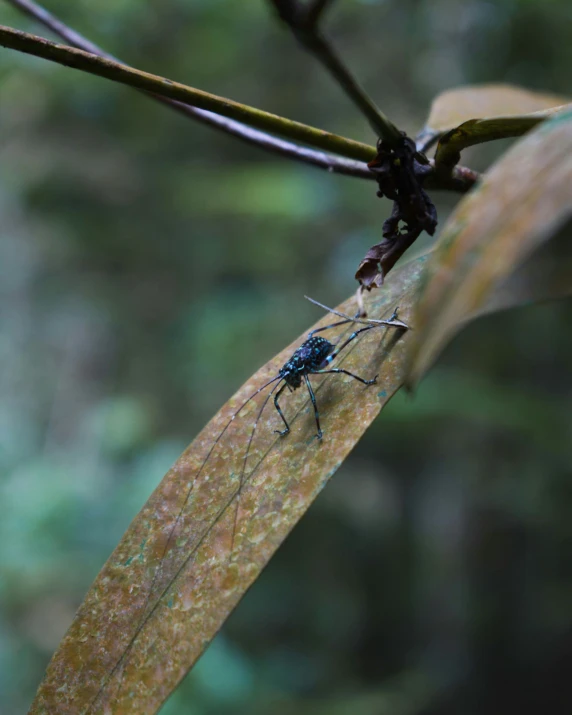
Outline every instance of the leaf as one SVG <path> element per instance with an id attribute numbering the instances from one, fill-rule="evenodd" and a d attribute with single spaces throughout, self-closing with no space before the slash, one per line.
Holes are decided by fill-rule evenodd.
<path id="1" fill-rule="evenodd" d="M 171 469 L 133 522 L 92 586 L 50 664 L 30 713 L 65 713 L 90 712 L 155 713 L 209 643 L 252 582 L 382 408 L 402 385 L 407 349 L 416 332 L 400 334 L 371 331 L 345 355 L 344 368 L 366 376 L 379 372 L 379 387 L 363 388 L 353 381 L 331 376 L 315 389 L 321 409 L 324 438 L 320 445 L 313 437 L 315 428 L 306 397 L 296 392 L 298 410 L 290 401 L 282 404 L 293 425 L 290 436 L 276 439 L 273 409 L 261 420 L 253 448 L 256 470 L 242 494 L 236 541 L 232 561 L 229 554 L 236 502 L 236 476 L 240 471 L 256 408 L 234 423 L 193 489 L 178 526 L 176 542 L 165 548 L 203 459 L 237 405 L 275 373 L 306 336 L 301 336 L 254 375 L 212 420 Z M 432 251 L 397 268 L 383 290 L 368 296 L 370 318 L 383 317 L 399 304 L 401 318 L 408 320 L 424 267 L 431 258 Z M 492 311 L 528 299 L 527 286 L 537 295 L 548 289 L 533 270 L 532 278 L 524 265 L 525 280 L 516 294 L 501 290 L 482 310 Z M 355 309 L 350 299 L 339 308 L 345 312 Z M 332 316 L 325 316 L 318 325 L 330 324 Z M 562 241 L 562 249 L 569 252 L 569 242 Z"/>
<path id="2" fill-rule="evenodd" d="M 312 411 L 303 390 L 281 396 L 281 406 L 291 422 L 292 433 L 281 439 L 272 431 L 282 426 L 271 401 L 258 426 L 245 473 L 245 482 L 237 512 L 237 490 L 245 452 L 260 400 L 251 401 L 218 443 L 204 469 L 200 467 L 221 430 L 244 399 L 272 377 L 306 337 L 301 336 L 254 375 L 219 412 L 175 464 L 136 517 L 90 589 L 69 630 L 52 659 L 32 707 L 31 713 L 155 713 L 200 655 L 253 581 L 385 404 L 402 384 L 408 332 L 380 328 L 371 330 L 341 353 L 344 368 L 368 378 L 379 372 L 378 385 L 367 388 L 344 376 L 330 375 L 315 383 L 324 433 L 323 441 L 317 442 Z M 368 307 L 370 318 L 386 317 L 399 304 L 401 317 L 406 321 L 426 257 L 421 257 L 395 271 L 392 282 L 374 296 Z M 341 305 L 342 310 L 355 311 L 353 300 Z M 319 325 L 331 324 L 333 316 L 324 316 Z"/>
<path id="3" fill-rule="evenodd" d="M 568 221 L 566 225 L 545 245 L 540 246 L 524 263 L 500 283 L 478 314 L 481 315 L 515 307 L 553 300 L 563 299 L 572 295 L 572 222 Z"/>
<path id="4" fill-rule="evenodd" d="M 540 93 L 509 84 L 493 84 L 470 85 L 447 90 L 439 95 L 433 100 L 427 122 L 419 137 L 424 146 L 431 145 L 434 139 L 443 133 L 456 128 L 461 124 L 470 120 L 486 117 L 490 118 L 529 114 L 570 103 L 570 99 L 559 95 L 548 93 Z"/>
<path id="5" fill-rule="evenodd" d="M 443 229 L 423 280 L 414 321 L 415 332 L 407 381 L 410 385 L 417 382 L 461 324 L 480 311 L 488 310 L 487 303 L 494 308 L 493 293 L 497 291 L 497 303 L 511 304 L 510 295 L 500 300 L 502 284 L 537 250 L 556 234 L 572 213 L 572 111 L 568 110 L 542 125 L 513 147 L 483 178 L 482 182 L 462 200 Z M 568 273 L 568 282 L 560 276 L 556 292 L 562 296 L 572 283 Z M 539 281 L 529 263 L 526 274 L 533 277 L 538 289 Z"/>

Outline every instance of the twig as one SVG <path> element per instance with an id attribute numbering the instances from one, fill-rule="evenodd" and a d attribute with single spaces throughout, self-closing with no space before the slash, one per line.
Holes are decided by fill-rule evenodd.
<path id="1" fill-rule="evenodd" d="M 323 12 L 327 9 L 330 4 L 333 4 L 334 0 L 313 0 L 309 5 L 306 11 L 306 16 L 309 23 L 318 23 Z"/>
<path id="2" fill-rule="evenodd" d="M 365 161 L 370 160 L 375 152 L 371 146 L 358 142 L 227 99 L 208 93 L 168 79 L 128 67 L 105 57 L 67 46 L 54 43 L 32 34 L 22 32 L 0 25 L 0 45 L 115 81 L 130 86 L 213 112 L 263 130 L 280 134 L 301 142 L 354 159 Z"/>
<path id="3" fill-rule="evenodd" d="M 318 22 L 323 12 L 331 0 L 317 0 L 308 7 L 302 6 L 299 0 L 269 0 L 277 11 L 279 16 L 291 30 L 298 41 L 321 62 L 366 118 L 377 136 L 382 138 L 391 146 L 396 146 L 402 136 L 400 131 L 376 105 L 354 77 L 328 41 L 319 29 Z"/>
<path id="4" fill-rule="evenodd" d="M 443 190 L 464 193 L 468 191 L 479 181 L 481 177 L 480 173 L 467 167 L 458 165 L 453 168 L 453 170 L 442 175 L 436 171 L 434 160 L 429 160 L 430 171 L 428 172 L 424 182 L 424 187 L 429 190 Z"/>
<path id="5" fill-rule="evenodd" d="M 425 153 L 437 143 L 444 132 L 443 131 L 429 130 L 425 126 L 415 135 L 415 140 L 417 151 Z"/>
<path id="6" fill-rule="evenodd" d="M 379 136 L 376 158 L 368 163 L 369 168 L 375 173 L 379 188 L 377 195 L 394 201 L 391 215 L 383 224 L 383 241 L 370 248 L 360 263 L 355 277 L 366 290 L 381 286 L 387 274 L 401 255 L 410 247 L 423 231 L 433 235 L 438 221 L 436 207 L 423 186 L 433 169 L 425 155 L 418 151 L 414 142 L 403 132 L 399 131 L 377 107 L 351 74 L 319 29 L 319 20 L 328 3 L 324 0 L 270 0 L 282 21 L 288 25 L 300 43 L 322 63 L 366 118 Z"/>
<path id="7" fill-rule="evenodd" d="M 240 140 L 278 155 L 320 168 L 332 173 L 370 180 L 375 178 L 365 163 L 351 160 L 310 149 L 247 126 L 237 121 L 153 93 L 145 92 L 146 95 L 184 115 L 194 120 L 229 134 Z M 32 0 L 5 0 L 10 4 L 27 14 L 73 46 L 116 62 L 120 61 L 67 25 Z M 469 190 L 479 178 L 478 174 L 465 167 L 457 166 L 453 172 L 437 179 L 434 175 L 428 176 L 426 183 L 427 188 L 440 189 L 463 193 Z M 331 0 L 322 0 L 323 6 Z"/>
<path id="8" fill-rule="evenodd" d="M 244 142 L 281 156 L 305 163 L 335 173 L 360 178 L 371 179 L 373 178 L 365 163 L 350 160 L 316 151 L 273 136 L 217 114 L 178 102 L 169 98 L 146 92 L 147 95 L 191 119 L 224 132 Z M 4 0 L 34 19 L 73 46 L 83 50 L 117 62 L 121 61 L 71 28 L 32 0 Z"/>
<path id="9" fill-rule="evenodd" d="M 435 166 L 437 171 L 443 173 L 450 171 L 460 159 L 460 152 L 470 146 L 503 138 L 509 138 L 521 136 L 542 122 L 552 117 L 572 105 L 568 104 L 524 115 L 476 119 L 469 120 L 442 135 L 438 144 L 435 155 Z"/>

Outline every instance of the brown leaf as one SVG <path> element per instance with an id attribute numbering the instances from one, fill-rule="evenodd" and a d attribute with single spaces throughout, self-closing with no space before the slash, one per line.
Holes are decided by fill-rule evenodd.
<path id="1" fill-rule="evenodd" d="M 364 288 L 368 290 L 375 287 L 381 287 L 383 283 L 383 274 L 380 268 L 379 263 L 384 254 L 381 244 L 376 244 L 369 249 L 360 263 L 356 272 L 355 277 Z"/>
<path id="2" fill-rule="evenodd" d="M 497 286 L 494 292 L 479 311 L 479 315 L 546 301 L 563 299 L 572 295 L 572 220 L 568 222 L 547 244 L 540 245 L 526 261 Z"/>
<path id="3" fill-rule="evenodd" d="M 482 183 L 463 199 L 443 229 L 422 284 L 414 322 L 415 332 L 408 375 L 409 384 L 416 383 L 461 324 L 474 314 L 484 309 L 492 294 L 537 249 L 553 236 L 572 214 L 572 111 L 566 111 L 543 124 L 512 148 L 483 178 Z"/>
<path id="4" fill-rule="evenodd" d="M 407 349 L 416 332 L 401 334 L 374 330 L 345 355 L 343 367 L 367 377 L 379 372 L 378 386 L 363 388 L 352 381 L 331 376 L 316 387 L 316 395 L 321 407 L 324 435 L 321 445 L 313 437 L 316 428 L 305 395 L 295 392 L 283 406 L 293 426 L 290 436 L 277 439 L 272 430 L 280 426 L 272 409 L 262 418 L 255 436 L 237 523 L 238 533 L 231 559 L 229 552 L 236 511 L 236 487 L 257 406 L 235 421 L 197 479 L 202 462 L 227 420 L 245 398 L 271 377 L 306 336 L 301 336 L 253 376 L 212 420 L 171 469 L 132 524 L 94 582 L 62 643 L 53 657 L 30 712 L 35 713 L 155 713 L 208 644 L 236 604 L 286 536 L 402 382 Z M 371 318 L 386 316 L 399 303 L 400 315 L 407 323 L 425 264 L 431 259 L 431 252 L 398 268 L 383 291 L 368 297 L 368 313 Z M 534 297 L 546 297 L 551 287 L 525 264 L 519 290 L 507 293 L 506 286 L 482 308 L 486 311 L 500 309 Z M 560 275 L 556 293 L 567 292 L 566 276 Z M 558 275 L 559 254 L 552 259 L 552 278 Z M 570 241 L 562 240 L 560 249 L 569 257 Z M 351 312 L 356 307 L 350 299 L 339 308 Z M 166 550 L 175 523 L 177 539 Z M 332 316 L 325 316 L 318 325 L 330 324 Z"/>
<path id="5" fill-rule="evenodd" d="M 378 385 L 365 388 L 352 379 L 333 374 L 313 381 L 321 412 L 324 440 L 316 441 L 313 414 L 303 390 L 284 394 L 280 404 L 291 422 L 292 433 L 281 439 L 272 431 L 282 427 L 271 401 L 260 419 L 246 468 L 244 487 L 238 505 L 237 492 L 246 448 L 264 392 L 235 419 L 202 468 L 206 456 L 239 404 L 273 376 L 305 338 L 304 334 L 255 374 L 211 421 L 171 469 L 131 525 L 89 591 L 68 632 L 51 661 L 32 708 L 31 713 L 155 713 L 209 643 L 266 563 L 402 382 L 408 332 L 374 328 L 340 354 L 344 368 L 368 378 L 379 372 Z M 419 258 L 396 271 L 387 288 L 367 303 L 370 318 L 387 317 L 398 304 L 401 318 L 407 321 L 425 257 Z M 343 311 L 356 311 L 353 299 L 340 306 Z M 331 314 L 320 321 L 320 325 L 333 323 Z"/>
<path id="6" fill-rule="evenodd" d="M 387 274 L 393 267 L 397 261 L 419 236 L 420 231 L 410 231 L 399 234 L 394 238 L 386 239 L 370 248 L 360 263 L 356 272 L 355 277 L 366 290 L 381 287 Z"/>

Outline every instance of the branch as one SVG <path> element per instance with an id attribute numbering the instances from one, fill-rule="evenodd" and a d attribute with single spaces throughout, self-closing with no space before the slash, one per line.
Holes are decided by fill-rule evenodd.
<path id="1" fill-rule="evenodd" d="M 363 161 L 355 161 L 313 150 L 276 137 L 216 113 L 185 104 L 165 96 L 143 90 L 150 97 L 194 120 L 229 134 L 245 142 L 284 157 L 296 160 L 338 174 L 369 180 L 376 178 Z M 113 56 L 71 28 L 32 0 L 5 0 L 45 26 L 71 44 L 88 53 L 100 56 L 114 63 L 122 64 Z M 441 176 L 429 175 L 425 183 L 428 188 L 439 189 L 463 193 L 470 190 L 479 177 L 478 173 L 464 167 L 456 166 L 451 174 Z M 39 43 L 52 44 L 38 37 Z M 370 147 L 369 159 L 376 152 Z"/>
<path id="2" fill-rule="evenodd" d="M 300 0 L 270 0 L 280 18 L 291 30 L 296 38 L 329 72 L 366 118 L 377 136 L 381 138 L 391 146 L 396 146 L 402 137 L 402 133 L 397 128 L 376 105 L 342 61 L 326 38 L 322 34 L 319 29 L 318 24 L 322 14 L 331 0 L 315 0 L 308 7 L 304 7 L 300 4 Z"/>
<path id="3" fill-rule="evenodd" d="M 474 145 L 504 138 L 520 137 L 542 122 L 553 117 L 553 116 L 571 105 L 562 105 L 545 110 L 523 115 L 476 119 L 469 120 L 442 135 L 438 144 L 435 155 L 435 164 L 438 171 L 444 173 L 451 170 L 460 159 L 460 152 L 464 149 Z"/>
<path id="4" fill-rule="evenodd" d="M 321 16 L 327 9 L 328 5 L 333 4 L 333 0 L 314 0 L 310 5 L 306 11 L 306 16 L 309 23 L 315 24 L 319 22 Z"/>
<path id="5" fill-rule="evenodd" d="M 435 160 L 429 160 L 429 171 L 424 181 L 424 188 L 431 190 L 442 190 L 465 193 L 471 189 L 481 178 L 481 174 L 467 167 L 458 165 L 454 167 L 450 173 L 442 174 L 436 169 Z"/>
<path id="6" fill-rule="evenodd" d="M 228 134 L 250 145 L 264 149 L 272 153 L 317 167 L 333 173 L 368 179 L 373 178 L 364 163 L 325 154 L 275 137 L 259 130 L 253 129 L 237 121 L 161 96 L 146 92 L 147 95 L 189 118 Z M 5 0 L 10 4 L 34 19 L 73 46 L 116 62 L 122 62 L 71 28 L 32 0 Z"/>
<path id="7" fill-rule="evenodd" d="M 369 145 L 346 139 L 337 135 L 196 89 L 168 79 L 125 66 L 113 60 L 71 47 L 54 43 L 32 34 L 22 32 L 0 25 L 0 45 L 99 76 L 161 96 L 216 113 L 260 129 L 277 133 L 298 141 L 357 160 L 368 161 L 375 155 L 375 150 Z"/>

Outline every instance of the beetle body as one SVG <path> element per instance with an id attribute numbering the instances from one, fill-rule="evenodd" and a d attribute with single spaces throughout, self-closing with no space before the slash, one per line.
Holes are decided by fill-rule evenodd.
<path id="1" fill-rule="evenodd" d="M 335 350 L 335 346 L 326 339 L 318 336 L 311 336 L 298 348 L 280 370 L 279 374 L 290 388 L 295 389 L 301 386 L 303 377 L 326 367 L 330 362 L 329 358 Z"/>

